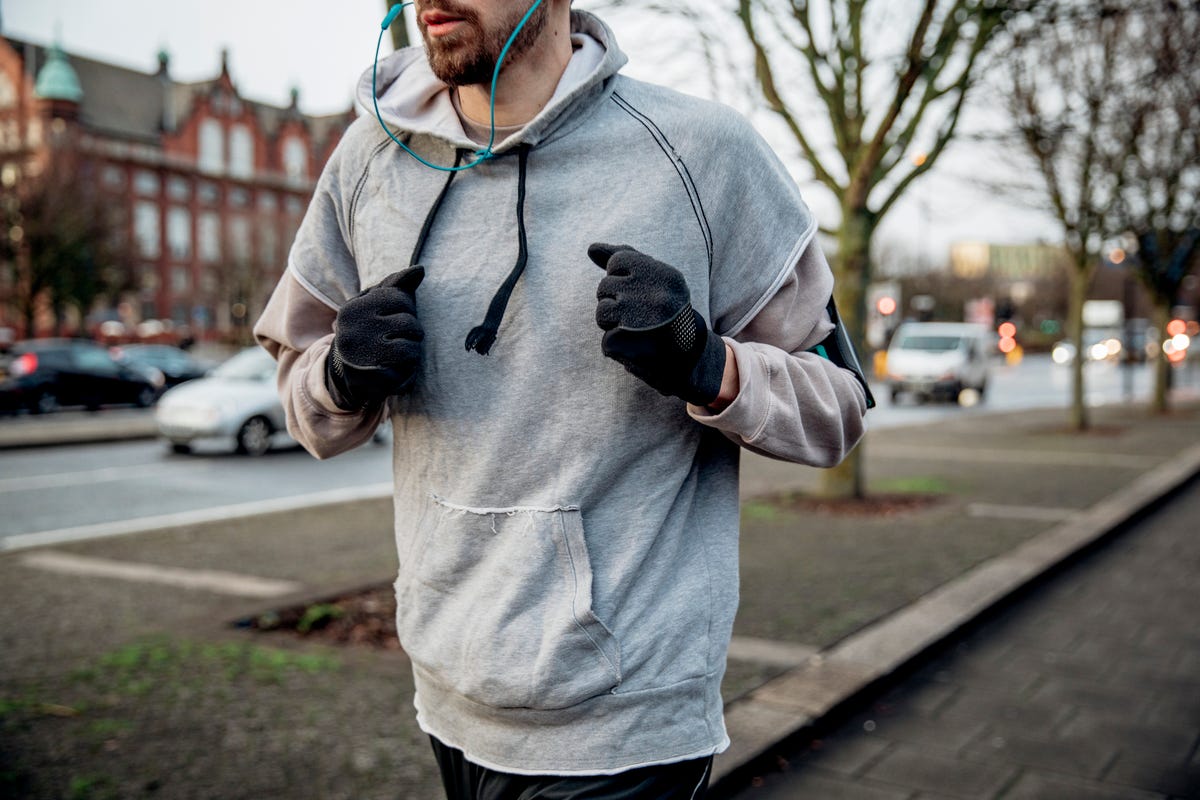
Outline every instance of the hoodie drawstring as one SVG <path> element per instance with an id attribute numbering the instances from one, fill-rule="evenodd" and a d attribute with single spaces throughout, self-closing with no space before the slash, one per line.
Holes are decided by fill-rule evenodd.
<path id="1" fill-rule="evenodd" d="M 427 213 L 413 251 L 409 261 L 410 266 L 418 266 L 420 257 L 436 216 L 454 178 L 458 171 L 453 169 L 447 172 L 447 177 L 443 186 L 433 204 Z M 454 167 L 460 166 L 463 150 L 456 148 L 455 152 Z"/>
<path id="2" fill-rule="evenodd" d="M 465 350 L 474 350 L 481 355 L 487 355 L 495 341 L 511 294 L 524 271 L 528 260 L 527 236 L 524 220 L 524 211 L 528 154 L 531 148 L 527 143 L 519 146 L 518 192 L 516 213 L 518 232 L 518 255 L 512 270 L 491 299 L 484 321 L 469 332 L 465 342 Z M 442 189 L 426 216 L 412 255 L 409 261 L 410 265 L 417 265 L 436 216 L 458 170 L 447 171 L 447 177 Z M 456 149 L 454 166 L 459 166 L 463 151 Z"/>
<path id="3" fill-rule="evenodd" d="M 465 346 L 468 351 L 472 349 L 482 355 L 487 355 L 496 338 L 511 294 L 526 267 L 528 255 L 526 231 L 524 221 L 524 210 L 526 183 L 527 162 L 530 146 L 526 144 L 519 147 L 519 174 L 518 181 L 517 216 L 519 249 L 517 259 L 509 275 L 497 290 L 491 301 L 484 322 L 472 329 L 467 336 Z"/>

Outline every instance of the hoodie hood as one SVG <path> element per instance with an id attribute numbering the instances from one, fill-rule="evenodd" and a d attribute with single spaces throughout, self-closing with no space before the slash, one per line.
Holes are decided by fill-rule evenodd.
<path id="1" fill-rule="evenodd" d="M 376 68 L 369 66 L 358 83 L 357 99 L 369 115 L 375 115 L 373 92 L 377 92 L 379 111 L 384 121 L 396 131 L 436 137 L 456 147 L 474 150 L 479 147 L 466 134 L 453 104 L 449 87 L 432 73 L 423 47 L 413 46 L 395 52 L 379 61 Z M 602 20 L 586 12 L 572 10 L 571 15 L 572 41 L 576 48 L 552 98 L 537 116 L 518 131 L 493 147 L 493 152 L 502 153 L 521 144 L 536 146 L 570 121 L 576 109 L 584 108 L 592 95 L 601 91 L 628 60 L 618 46 L 611 30 Z"/>

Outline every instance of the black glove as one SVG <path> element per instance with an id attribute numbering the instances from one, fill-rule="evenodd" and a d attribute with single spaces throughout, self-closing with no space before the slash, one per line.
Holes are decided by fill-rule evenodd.
<path id="1" fill-rule="evenodd" d="M 628 246 L 596 243 L 588 247 L 589 258 L 608 273 L 598 285 L 596 322 L 603 331 L 602 346 L 604 354 L 620 363 L 630 372 L 664 395 L 676 396 L 696 405 L 706 405 L 714 400 L 720 391 L 726 358 L 726 347 L 720 336 L 711 331 L 702 316 L 692 308 L 686 279 L 679 271 Z"/>
<path id="2" fill-rule="evenodd" d="M 405 392 L 415 378 L 420 362 L 423 331 L 416 317 L 416 290 L 425 275 L 423 266 L 416 266 L 393 274 L 346 302 L 337 313 L 334 341 L 326 361 L 325 381 L 335 403 L 344 410 L 356 410 L 383 402 L 387 397 Z"/>

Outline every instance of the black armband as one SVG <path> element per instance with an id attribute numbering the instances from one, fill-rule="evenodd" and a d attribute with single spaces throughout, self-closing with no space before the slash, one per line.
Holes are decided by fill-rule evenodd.
<path id="1" fill-rule="evenodd" d="M 851 371 L 864 389 L 868 409 L 876 407 L 876 403 L 850 337 L 837 312 L 834 300 L 831 298 L 827 307 L 828 314 L 835 327 L 826 339 L 808 351 L 827 359 L 839 367 Z"/>

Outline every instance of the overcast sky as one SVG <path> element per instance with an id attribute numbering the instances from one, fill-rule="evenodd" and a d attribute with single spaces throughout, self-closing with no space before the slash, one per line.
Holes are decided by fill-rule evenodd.
<path id="1" fill-rule="evenodd" d="M 158 50 L 170 53 L 172 77 L 183 82 L 210 79 L 219 71 L 221 49 L 228 47 L 231 75 L 243 97 L 286 106 L 292 86 L 299 88 L 301 108 L 308 113 L 333 113 L 350 107 L 357 78 L 370 63 L 384 10 L 383 0 L 202 0 L 193 3 L 174 0 L 0 0 L 0 23 L 5 34 L 47 44 L 58 38 L 68 52 L 149 72 L 156 71 Z M 952 241 L 968 240 L 1018 243 L 1059 239 L 1054 224 L 1043 215 L 998 200 L 980 176 L 1002 174 L 1014 165 L 1001 164 L 995 153 L 970 145 L 949 148 L 936 167 L 890 215 L 881 232 L 882 240 L 910 250 L 924 249 L 928 261 L 941 260 Z M 643 19 L 627 15 L 608 19 L 630 59 L 627 75 L 663 82 L 698 95 L 708 93 L 706 81 L 690 72 L 670 71 L 664 63 L 664 48 Z M 764 114 L 752 117 L 788 163 L 823 225 L 836 224 L 836 212 L 824 191 L 807 181 L 808 172 L 792 153 L 796 146 L 778 135 Z"/>

